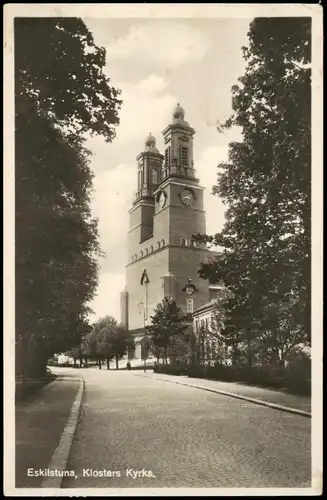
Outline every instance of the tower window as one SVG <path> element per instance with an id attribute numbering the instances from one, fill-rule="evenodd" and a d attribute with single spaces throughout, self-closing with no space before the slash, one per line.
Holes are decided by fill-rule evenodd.
<path id="1" fill-rule="evenodd" d="M 153 185 L 157 185 L 158 183 L 158 173 L 156 169 L 152 169 L 152 183 Z"/>
<path id="2" fill-rule="evenodd" d="M 169 164 L 170 150 L 169 146 L 167 149 L 166 147 L 165 154 L 165 163 L 167 167 Z"/>
<path id="3" fill-rule="evenodd" d="M 160 249 L 160 241 L 158 241 L 157 244 L 158 249 Z"/>
<path id="4" fill-rule="evenodd" d="M 141 249 L 141 259 L 143 256 L 143 251 Z"/>
<path id="5" fill-rule="evenodd" d="M 184 146 L 181 146 L 180 149 L 181 161 L 181 165 L 184 166 L 188 166 L 188 148 Z"/>
<path id="6" fill-rule="evenodd" d="M 151 254 L 154 250 L 154 249 L 153 245 L 151 245 L 150 250 Z"/>
<path id="7" fill-rule="evenodd" d="M 186 300 L 186 311 L 188 314 L 192 314 L 193 312 L 194 307 L 193 304 L 193 299 L 192 297 L 188 297 Z"/>
<path id="8" fill-rule="evenodd" d="M 183 237 L 181 240 L 181 243 L 180 243 L 182 247 L 184 247 L 186 242 L 185 243 L 185 239 Z"/>
<path id="9" fill-rule="evenodd" d="M 145 249 L 145 255 L 148 255 L 148 249 Z"/>

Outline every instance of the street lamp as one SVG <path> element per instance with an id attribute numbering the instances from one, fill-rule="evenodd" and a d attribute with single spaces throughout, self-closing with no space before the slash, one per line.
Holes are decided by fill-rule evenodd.
<path id="1" fill-rule="evenodd" d="M 140 281 L 141 286 L 144 286 L 144 298 L 145 302 L 143 303 L 144 311 L 144 335 L 143 340 L 144 362 L 144 372 L 146 372 L 146 341 L 147 337 L 146 332 L 146 326 L 148 302 L 148 285 L 150 281 L 149 280 L 146 269 L 143 269 Z"/>
<path id="2" fill-rule="evenodd" d="M 144 372 L 146 372 L 146 362 L 147 346 L 147 337 L 146 334 L 143 338 L 143 343 L 144 359 Z"/>
<path id="3" fill-rule="evenodd" d="M 143 350 L 144 362 L 144 372 L 146 372 L 146 342 L 147 338 L 146 333 L 146 322 L 147 318 L 146 317 L 146 308 L 144 302 L 139 302 L 139 306 L 143 306 L 143 319 L 144 331 L 144 335 L 142 341 Z"/>
<path id="4" fill-rule="evenodd" d="M 192 278 L 189 278 L 187 283 L 182 290 L 182 291 L 186 293 L 186 315 L 190 323 L 189 327 L 190 331 L 188 342 L 188 346 L 189 352 L 188 354 L 189 362 L 194 363 L 194 342 L 193 321 L 194 299 L 194 293 L 199 291 L 196 287 L 192 282 Z"/>

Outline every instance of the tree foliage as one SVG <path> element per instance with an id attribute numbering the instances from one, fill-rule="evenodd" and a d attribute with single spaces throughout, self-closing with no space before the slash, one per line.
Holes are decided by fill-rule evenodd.
<path id="1" fill-rule="evenodd" d="M 104 49 L 96 47 L 91 34 L 81 20 L 76 18 L 15 18 L 15 162 L 16 198 L 16 374 L 38 375 L 44 372 L 46 361 L 53 353 L 65 351 L 75 346 L 90 330 L 88 322 L 88 304 L 93 297 L 98 278 L 98 258 L 100 251 L 98 242 L 97 221 L 92 218 L 90 208 L 93 176 L 89 166 L 89 152 L 82 146 L 87 133 L 103 135 L 109 142 L 115 137 L 114 128 L 118 123 L 119 93 L 104 74 L 105 55 Z"/>
<path id="2" fill-rule="evenodd" d="M 112 86 L 104 70 L 106 59 L 105 48 L 95 46 L 92 34 L 80 18 L 21 18 L 17 17 L 15 21 L 15 59 L 16 81 L 16 108 L 21 113 L 29 114 L 31 102 L 37 102 L 38 111 L 52 117 L 58 125 L 64 126 L 66 133 L 73 134 L 77 138 L 86 133 L 101 134 L 110 143 L 115 136 L 115 126 L 119 124 L 118 113 L 121 102 L 119 98 L 119 91 Z"/>
<path id="3" fill-rule="evenodd" d="M 151 325 L 146 328 L 146 331 L 149 337 L 150 344 L 152 347 L 152 352 L 158 357 L 161 352 L 166 363 L 169 352 L 173 353 L 181 350 L 180 346 L 180 342 L 187 328 L 185 324 L 185 319 L 175 301 L 166 297 L 162 302 L 158 304 L 151 319 Z"/>
<path id="4" fill-rule="evenodd" d="M 129 350 L 134 348 L 134 341 L 130 333 L 111 316 L 106 316 L 101 318 L 94 324 L 91 332 L 86 335 L 81 344 L 81 349 L 85 356 L 88 356 L 92 358 L 98 358 L 100 362 L 98 367 L 101 367 L 101 359 L 107 359 L 108 369 L 109 367 L 109 361 L 115 358 L 116 362 L 116 368 L 119 368 L 118 362 Z"/>
<path id="5" fill-rule="evenodd" d="M 307 18 L 257 18 L 251 23 L 249 33 L 249 46 L 243 49 L 247 65 L 245 73 L 232 89 L 233 114 L 219 129 L 240 127 L 242 131 L 242 142 L 229 143 L 229 161 L 219 165 L 217 184 L 213 190 L 227 206 L 225 225 L 220 233 L 202 239 L 224 248 L 222 255 L 214 262 L 201 267 L 201 276 L 216 282 L 221 281 L 234 294 L 226 304 L 225 334 L 236 343 L 245 342 L 250 366 L 253 359 L 253 348 L 269 347 L 270 354 L 277 360 L 281 358 L 282 346 L 310 340 L 310 204 L 311 174 L 310 167 L 311 145 L 311 20 Z"/>

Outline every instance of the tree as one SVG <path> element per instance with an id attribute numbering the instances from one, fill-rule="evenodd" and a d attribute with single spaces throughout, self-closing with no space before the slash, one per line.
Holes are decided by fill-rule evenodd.
<path id="1" fill-rule="evenodd" d="M 177 305 L 175 300 L 165 297 L 161 303 L 159 303 L 155 309 L 153 317 L 151 315 L 152 324 L 146 328 L 147 333 L 150 339 L 150 345 L 155 346 L 155 348 L 162 350 L 164 363 L 168 363 L 168 350 L 173 347 L 176 342 L 176 340 L 182 338 L 188 326 L 184 324 L 185 319 Z M 158 351 L 154 350 L 154 354 L 157 355 Z"/>
<path id="2" fill-rule="evenodd" d="M 219 126 L 220 131 L 234 126 L 242 128 L 243 141 L 229 143 L 229 161 L 219 165 L 218 181 L 213 190 L 227 206 L 226 221 L 222 231 L 214 236 L 204 236 L 202 240 L 221 246 L 225 249 L 217 260 L 202 267 L 199 275 L 215 282 L 222 281 L 234 296 L 226 302 L 225 333 L 237 344 L 246 346 L 248 366 L 252 366 L 260 337 L 268 333 L 272 349 L 277 350 L 281 333 L 293 343 L 296 338 L 310 340 L 310 225 L 311 85 L 310 57 L 311 51 L 311 18 L 257 18 L 251 23 L 249 33 L 249 47 L 243 49 L 247 66 L 245 74 L 232 89 L 233 97 L 232 101 L 233 115 L 224 124 Z"/>
<path id="3" fill-rule="evenodd" d="M 119 361 L 123 356 L 127 354 L 128 350 L 134 348 L 134 342 L 133 338 L 123 325 L 118 325 L 115 331 L 112 336 L 111 341 L 111 346 L 113 355 L 116 361 L 116 369 L 119 370 Z"/>
<path id="4" fill-rule="evenodd" d="M 115 126 L 119 124 L 118 111 L 122 102 L 118 99 L 120 92 L 110 84 L 110 80 L 103 71 L 106 63 L 105 48 L 95 46 L 92 34 L 80 18 L 47 18 L 17 17 L 15 21 L 15 60 L 16 112 L 23 114 L 28 118 L 31 109 L 35 103 L 39 113 L 43 112 L 47 117 L 51 117 L 57 125 L 64 129 L 70 141 L 88 133 L 102 135 L 110 143 L 115 136 Z"/>
<path id="5" fill-rule="evenodd" d="M 102 359 L 106 359 L 107 363 L 107 369 L 110 369 L 110 360 L 115 358 L 116 362 L 116 368 L 119 369 L 119 360 L 126 354 L 128 350 L 134 347 L 134 342 L 133 338 L 127 330 L 123 326 L 118 324 L 116 320 L 111 316 L 106 316 L 101 318 L 93 325 L 93 329 L 88 339 L 89 345 L 89 351 L 97 358 L 99 365 L 99 369 L 101 369 L 101 363 Z"/>
<path id="6" fill-rule="evenodd" d="M 98 353 L 97 340 L 96 335 L 93 328 L 81 341 L 79 348 L 86 358 L 91 359 L 96 359 L 99 364 Z"/>
<path id="7" fill-rule="evenodd" d="M 79 345 L 72 349 L 71 349 L 64 354 L 66 355 L 73 358 L 74 360 L 74 366 L 76 369 L 77 363 L 77 359 L 79 359 L 80 367 L 82 367 L 83 363 L 83 352 L 81 346 L 82 345 Z M 86 361 L 85 357 L 85 365 L 87 364 Z"/>
<path id="8" fill-rule="evenodd" d="M 87 133 L 103 135 L 108 143 L 114 139 L 120 105 L 119 94 L 104 74 L 105 50 L 95 45 L 92 35 L 79 18 L 15 18 L 15 116 L 16 236 L 16 375 L 38 376 L 45 372 L 47 359 L 54 353 L 73 348 L 90 330 L 88 305 L 94 294 L 98 278 L 98 257 L 100 253 L 96 220 L 91 217 L 90 204 L 93 177 L 89 167 L 89 153 L 83 146 Z"/>
<path id="9" fill-rule="evenodd" d="M 104 357 L 107 363 L 107 369 L 111 368 L 110 367 L 110 360 L 114 359 L 114 354 L 112 346 L 112 337 L 114 336 L 117 329 L 117 321 L 111 316 L 105 316 L 104 318 L 100 318 L 93 326 L 93 333 L 95 344 L 95 349 L 97 357 L 98 357 L 99 369 L 101 369 L 101 362 Z"/>

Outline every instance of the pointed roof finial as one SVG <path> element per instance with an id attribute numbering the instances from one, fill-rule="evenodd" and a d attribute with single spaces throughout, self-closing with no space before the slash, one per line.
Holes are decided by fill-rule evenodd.
<path id="1" fill-rule="evenodd" d="M 173 118 L 177 120 L 184 120 L 185 112 L 183 108 L 181 106 L 179 102 L 178 102 L 173 112 Z"/>

